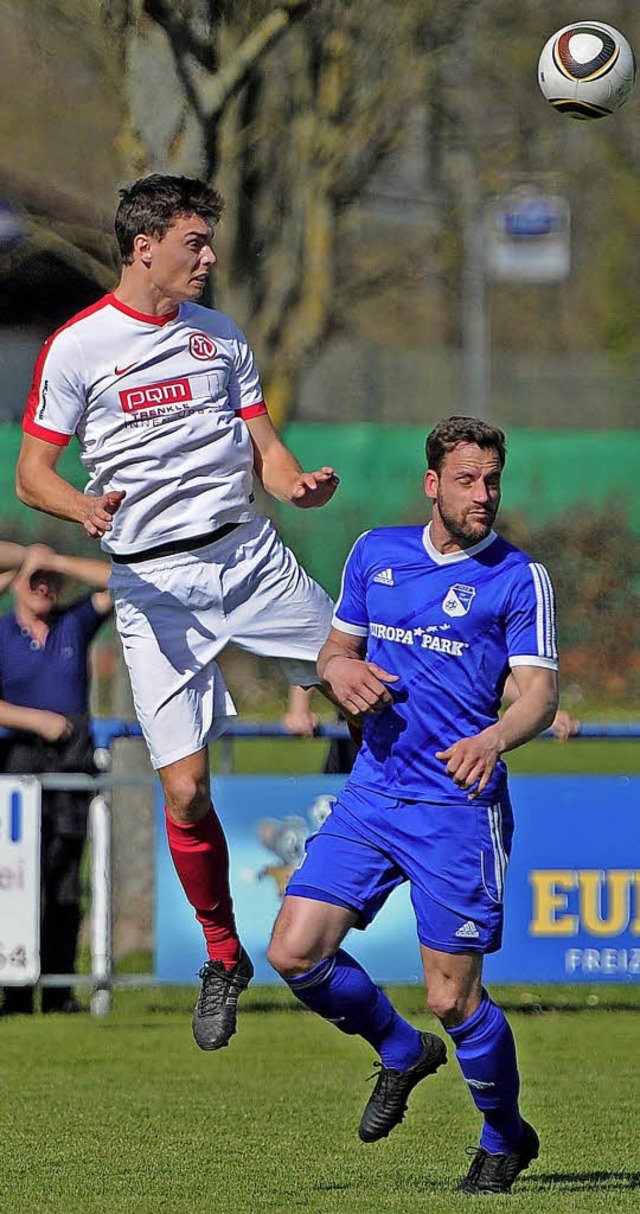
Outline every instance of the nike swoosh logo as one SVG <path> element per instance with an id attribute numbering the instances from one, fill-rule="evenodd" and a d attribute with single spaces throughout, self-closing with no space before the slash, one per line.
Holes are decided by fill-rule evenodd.
<path id="1" fill-rule="evenodd" d="M 122 375 L 134 368 L 136 364 L 135 363 L 129 365 L 121 369 L 115 366 L 115 374 L 118 376 Z"/>

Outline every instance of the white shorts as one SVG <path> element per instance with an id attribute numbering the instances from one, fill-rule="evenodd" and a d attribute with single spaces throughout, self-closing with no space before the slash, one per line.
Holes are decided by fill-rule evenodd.
<path id="1" fill-rule="evenodd" d="M 193 551 L 132 564 L 114 564 L 109 585 L 115 604 L 117 625 L 131 681 L 135 707 L 154 768 L 161 768 L 197 751 L 221 733 L 226 719 L 236 711 L 215 659 L 230 641 L 254 654 L 278 659 L 289 683 L 310 687 L 318 682 L 314 663 L 331 626 L 333 605 L 327 593 L 306 574 L 268 520 L 257 516 L 212 544 Z"/>

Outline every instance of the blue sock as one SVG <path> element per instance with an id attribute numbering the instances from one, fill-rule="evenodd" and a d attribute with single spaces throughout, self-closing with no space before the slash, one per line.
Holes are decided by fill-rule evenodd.
<path id="1" fill-rule="evenodd" d="M 341 949 L 333 956 L 323 960 L 306 973 L 289 980 L 288 984 L 294 995 L 306 1006 L 347 1034 L 362 1036 L 379 1053 L 385 1067 L 403 1070 L 414 1064 L 421 1055 L 422 1044 L 419 1032 L 400 1017 L 387 997 L 373 982 L 356 960 Z"/>
<path id="2" fill-rule="evenodd" d="M 493 1154 L 508 1153 L 518 1148 L 522 1140 L 522 1122 L 518 1108 L 519 1078 L 514 1038 L 510 1027 L 503 1013 L 491 1000 L 487 992 L 483 990 L 481 1003 L 472 1016 L 461 1025 L 447 1030 L 455 1044 L 458 1062 L 475 1104 L 485 1117 L 480 1143 L 484 1149 Z"/>

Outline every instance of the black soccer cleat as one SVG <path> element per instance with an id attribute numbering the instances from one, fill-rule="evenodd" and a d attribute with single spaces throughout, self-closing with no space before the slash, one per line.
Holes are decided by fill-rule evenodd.
<path id="1" fill-rule="evenodd" d="M 413 1089 L 422 1079 L 436 1072 L 439 1067 L 447 1061 L 446 1045 L 439 1037 L 428 1032 L 421 1032 L 420 1036 L 423 1048 L 422 1055 L 414 1065 L 402 1071 L 384 1067 L 379 1061 L 375 1064 L 380 1070 L 374 1090 L 365 1108 L 358 1130 L 360 1139 L 364 1142 L 373 1142 L 388 1136 L 392 1129 L 403 1120 L 409 1095 Z"/>
<path id="2" fill-rule="evenodd" d="M 469 1195 L 490 1193 L 497 1194 L 510 1192 L 513 1183 L 521 1172 L 525 1170 L 534 1159 L 538 1158 L 539 1150 L 539 1137 L 531 1125 L 523 1121 L 523 1138 L 519 1149 L 506 1154 L 490 1154 L 480 1146 L 476 1149 L 467 1175 L 458 1187 L 456 1191 Z"/>
<path id="3" fill-rule="evenodd" d="M 220 960 L 208 960 L 198 973 L 203 985 L 195 1007 L 192 1021 L 193 1035 L 198 1046 L 203 1050 L 212 1051 L 226 1046 L 236 1031 L 238 999 L 253 978 L 254 968 L 247 952 L 241 947 L 238 961 L 232 969 L 227 971 Z"/>

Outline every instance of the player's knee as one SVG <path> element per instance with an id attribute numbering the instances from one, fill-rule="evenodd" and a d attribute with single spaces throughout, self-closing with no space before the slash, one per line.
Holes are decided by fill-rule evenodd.
<path id="1" fill-rule="evenodd" d="M 306 971 L 304 967 L 288 946 L 286 940 L 279 938 L 273 938 L 267 950 L 267 958 L 272 968 L 286 981 L 298 976 Z"/>
<path id="2" fill-rule="evenodd" d="M 211 805 L 210 792 L 208 781 L 198 779 L 187 772 L 176 774 L 169 783 L 165 784 L 165 794 L 167 810 L 171 818 L 179 824 L 189 824 L 197 821 L 209 811 Z"/>
<path id="3" fill-rule="evenodd" d="M 430 989 L 427 994 L 427 1002 L 429 1010 L 436 1016 L 445 1027 L 453 1027 L 463 1022 L 466 1017 L 466 1002 L 465 995 L 449 983 L 434 989 Z"/>
<path id="4" fill-rule="evenodd" d="M 286 981 L 300 976 L 312 969 L 316 961 L 311 957 L 304 955 L 304 950 L 296 948 L 294 937 L 276 930 L 269 945 L 267 952 L 267 959 L 274 970 Z"/>

